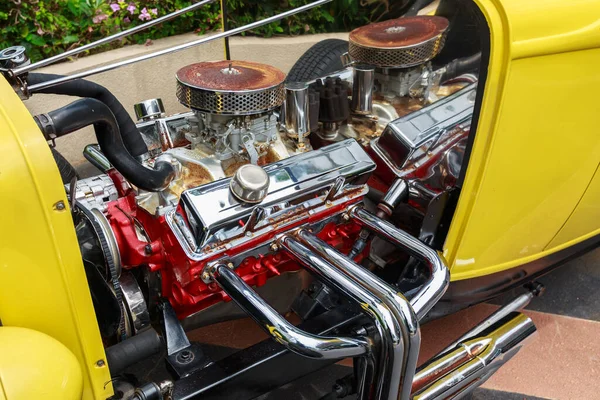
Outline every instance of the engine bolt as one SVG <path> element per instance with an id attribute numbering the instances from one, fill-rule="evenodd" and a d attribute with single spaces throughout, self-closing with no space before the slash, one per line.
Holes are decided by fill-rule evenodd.
<path id="1" fill-rule="evenodd" d="M 211 278 L 210 277 L 209 273 L 205 271 L 205 272 L 202 273 L 201 277 L 203 281 L 207 281 Z"/>
<path id="2" fill-rule="evenodd" d="M 60 211 L 62 211 L 66 209 L 65 203 L 61 200 L 54 204 L 54 209 Z"/>
<path id="3" fill-rule="evenodd" d="M 96 362 L 96 366 L 99 367 L 103 367 L 105 364 L 104 360 L 100 359 L 102 360 L 99 360 Z"/>
<path id="4" fill-rule="evenodd" d="M 187 350 L 183 350 L 177 355 L 176 360 L 178 362 L 182 364 L 187 364 L 193 361 L 195 357 L 194 358 L 194 354 L 191 351 Z"/>
<path id="5" fill-rule="evenodd" d="M 279 248 L 278 244 L 274 242 L 270 246 L 270 250 L 274 252 L 276 252 L 280 249 Z"/>
<path id="6" fill-rule="evenodd" d="M 341 216 L 344 221 L 349 221 L 350 219 L 350 217 L 348 213 L 343 213 L 342 216 Z"/>
<path id="7" fill-rule="evenodd" d="M 145 245 L 144 250 L 145 254 L 149 256 L 150 254 L 151 256 L 153 252 L 152 247 L 150 244 L 146 244 L 148 245 Z"/>
<path id="8" fill-rule="evenodd" d="M 235 266 L 234 265 L 232 262 L 229 262 L 227 265 L 228 268 L 230 269 L 234 269 Z"/>

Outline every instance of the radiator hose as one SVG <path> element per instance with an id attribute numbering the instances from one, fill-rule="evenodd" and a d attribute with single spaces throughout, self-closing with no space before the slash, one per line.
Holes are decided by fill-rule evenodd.
<path id="1" fill-rule="evenodd" d="M 166 188 L 175 176 L 175 169 L 168 161 L 157 161 L 152 169 L 147 168 L 139 163 L 128 151 L 125 146 L 115 117 L 107 105 L 97 99 L 85 98 L 76 101 L 68 105 L 48 113 L 35 116 L 34 119 L 47 140 L 52 140 L 93 124 L 98 142 L 102 151 L 110 162 L 126 179 L 137 187 L 149 191 L 158 191 Z"/>
<path id="2" fill-rule="evenodd" d="M 147 147 L 134 122 L 124 107 L 114 95 L 109 90 L 102 86 L 93 82 L 81 79 L 67 82 L 54 86 L 42 89 L 36 92 L 36 93 L 72 96 L 87 98 L 93 98 L 100 101 L 106 105 L 113 113 L 119 127 L 122 138 L 128 151 L 132 156 L 137 157 L 148 152 Z M 55 79 L 62 78 L 63 75 L 35 73 L 30 73 L 27 80 L 29 85 L 32 85 Z"/>

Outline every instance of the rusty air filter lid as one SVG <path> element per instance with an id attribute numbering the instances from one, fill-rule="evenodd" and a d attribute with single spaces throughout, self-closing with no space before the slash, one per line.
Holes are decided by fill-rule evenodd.
<path id="1" fill-rule="evenodd" d="M 391 20 L 360 27 L 352 31 L 349 36 L 350 42 L 349 52 L 352 59 L 361 63 L 367 63 L 378 67 L 395 68 L 405 68 L 425 63 L 437 55 L 442 49 L 449 24 L 448 19 L 438 16 L 416 16 Z"/>
<path id="2" fill-rule="evenodd" d="M 181 103 L 193 109 L 220 114 L 245 115 L 269 111 L 282 105 L 284 98 L 284 86 L 285 74 L 278 69 L 269 65 L 245 61 L 215 61 L 192 64 L 182 68 L 176 73 L 177 83 L 177 97 Z"/>

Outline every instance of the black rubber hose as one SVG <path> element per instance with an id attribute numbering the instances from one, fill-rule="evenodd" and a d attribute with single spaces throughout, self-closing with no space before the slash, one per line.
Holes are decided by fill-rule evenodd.
<path id="1" fill-rule="evenodd" d="M 61 108 L 48 113 L 35 116 L 34 118 L 47 140 L 65 135 L 93 124 L 98 142 L 103 152 L 112 165 L 130 182 L 139 188 L 149 191 L 158 191 L 167 187 L 175 175 L 174 167 L 169 163 L 164 161 L 155 162 L 154 169 L 147 168 L 142 165 L 127 151 L 121 136 L 114 116 L 109 108 L 99 100 L 89 98 L 81 99 Z"/>
<path id="2" fill-rule="evenodd" d="M 160 337 L 153 328 L 149 329 L 125 340 L 115 345 L 109 347 L 105 349 L 109 369 L 112 376 L 117 375 L 128 367 L 151 356 L 160 352 L 163 345 Z"/>
<path id="3" fill-rule="evenodd" d="M 107 89 L 99 84 L 81 79 L 72 81 L 67 82 L 40 90 L 35 93 L 63 95 L 97 99 L 106 105 L 114 115 L 117 122 L 126 147 L 130 154 L 136 157 L 149 152 L 143 139 L 134 122 L 124 107 L 114 95 Z M 32 85 L 63 77 L 62 75 L 34 73 L 28 74 L 28 84 Z"/>
<path id="4" fill-rule="evenodd" d="M 480 66 L 482 57 L 480 52 L 470 56 L 462 58 L 455 59 L 445 66 L 446 70 L 442 75 L 440 82 L 445 82 L 451 79 L 455 78 L 468 72 L 472 72 L 478 70 Z"/>
<path id="5" fill-rule="evenodd" d="M 60 173 L 62 180 L 64 184 L 68 184 L 75 178 L 79 179 L 79 175 L 73 166 L 55 149 L 51 147 L 51 150 Z"/>

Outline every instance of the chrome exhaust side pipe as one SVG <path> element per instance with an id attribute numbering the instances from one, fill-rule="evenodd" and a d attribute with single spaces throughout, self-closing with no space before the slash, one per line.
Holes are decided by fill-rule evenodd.
<path id="1" fill-rule="evenodd" d="M 421 367 L 417 373 L 413 385 L 413 400 L 459 399 L 471 392 L 483 383 L 519 351 L 525 341 L 535 333 L 536 329 L 531 319 L 523 314 L 515 312 L 498 321 L 479 335 L 459 344 L 452 350 L 440 353 Z"/>
<path id="2" fill-rule="evenodd" d="M 395 360 L 391 384 L 398 386 L 399 393 L 398 398 L 403 399 L 409 399 L 413 380 L 417 365 L 421 339 L 418 320 L 410 304 L 403 295 L 386 282 L 341 253 L 320 239 L 305 230 L 297 232 L 297 238 L 311 250 L 342 272 L 374 294 L 385 303 L 394 316 L 396 329 L 402 336 L 402 341 L 393 342 L 396 348 L 395 353 L 402 355 L 402 362 Z"/>
<path id="3" fill-rule="evenodd" d="M 503 306 L 489 316 L 483 321 L 477 325 L 472 329 L 464 334 L 458 339 L 444 349 L 442 353 L 451 350 L 456 347 L 459 343 L 464 342 L 476 336 L 487 329 L 494 324 L 510 314 L 521 310 L 527 306 L 536 294 L 532 291 L 528 291 L 512 300 L 507 304 Z"/>
<path id="4" fill-rule="evenodd" d="M 380 298 L 365 288 L 357 283 L 292 236 L 286 235 L 279 240 L 280 246 L 295 259 L 339 293 L 344 295 L 348 298 L 359 303 L 367 315 L 371 317 L 377 329 L 382 342 L 377 357 L 377 382 L 373 392 L 374 396 L 369 398 L 396 400 L 398 396 L 400 374 L 394 375 L 394 371 L 399 371 L 402 367 L 403 354 L 404 350 L 402 333 L 398 326 L 393 314 Z M 359 382 L 359 388 L 366 385 Z"/>
<path id="5" fill-rule="evenodd" d="M 419 320 L 421 320 L 441 298 L 445 292 L 449 284 L 450 278 L 450 274 L 445 261 L 441 255 L 435 250 L 427 246 L 419 240 L 388 222 L 381 219 L 359 206 L 355 206 L 350 209 L 349 216 L 374 233 L 386 240 L 397 245 L 414 257 L 424 261 L 428 266 L 430 274 L 430 278 L 412 298 L 410 302 Z"/>
<path id="6" fill-rule="evenodd" d="M 359 338 L 331 337 L 319 336 L 302 331 L 290 323 L 268 304 L 248 285 L 244 282 L 242 278 L 229 268 L 227 264 L 222 262 L 218 262 L 206 268 L 210 277 L 243 309 L 272 337 L 278 342 L 297 354 L 310 358 L 323 359 L 338 359 L 370 355 L 373 345 L 371 340 L 365 337 Z"/>

